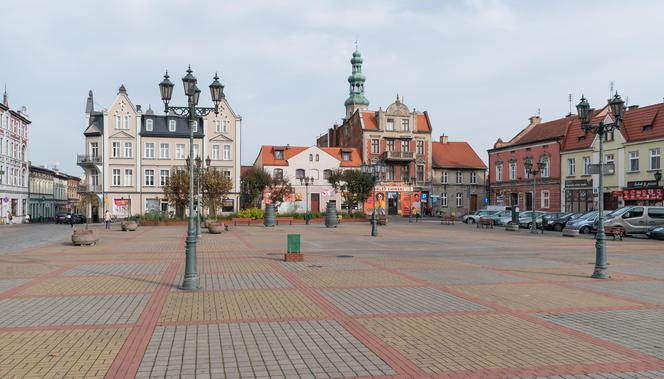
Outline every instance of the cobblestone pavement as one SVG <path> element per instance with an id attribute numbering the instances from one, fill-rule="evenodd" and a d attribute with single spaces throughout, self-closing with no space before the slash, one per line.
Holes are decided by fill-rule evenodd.
<path id="1" fill-rule="evenodd" d="M 68 244 L 70 228 L 52 225 L 9 226 L 0 230 L 0 238 L 9 237 L 0 249 L 0 377 L 213 378 L 333 378 L 356 377 L 406 378 L 664 378 L 664 243 L 640 239 L 608 242 L 611 280 L 593 280 L 594 241 L 586 236 L 566 239 L 553 232 L 543 235 L 425 222 L 412 224 L 394 219 L 376 238 L 369 237 L 369 224 L 350 223 L 331 230 L 320 226 L 234 227 L 218 236 L 204 233 L 199 241 L 198 266 L 202 289 L 186 293 L 178 288 L 183 276 L 185 227 L 141 227 L 135 232 L 107 231 L 93 225 L 101 240 L 93 247 L 75 247 Z M 282 262 L 288 233 L 301 233 L 305 262 Z"/>

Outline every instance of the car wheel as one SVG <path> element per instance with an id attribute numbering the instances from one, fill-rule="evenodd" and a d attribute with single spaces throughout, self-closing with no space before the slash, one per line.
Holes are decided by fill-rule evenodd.
<path id="1" fill-rule="evenodd" d="M 473 224 L 475 223 L 475 219 L 471 218 L 468 218 L 467 221 L 468 224 Z"/>
<path id="2" fill-rule="evenodd" d="M 589 226 L 584 226 L 580 229 L 580 233 L 583 234 L 589 234 L 591 230 Z"/>
<path id="3" fill-rule="evenodd" d="M 561 224 L 554 224 L 553 227 L 554 230 L 559 232 L 562 231 L 563 228 Z"/>

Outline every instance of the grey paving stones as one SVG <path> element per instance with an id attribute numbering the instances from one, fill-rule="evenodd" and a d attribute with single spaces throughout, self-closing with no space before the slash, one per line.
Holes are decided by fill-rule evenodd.
<path id="1" fill-rule="evenodd" d="M 29 279 L 2 279 L 4 280 L 0 280 L 0 293 L 12 289 L 21 285 L 29 281 Z"/>
<path id="2" fill-rule="evenodd" d="M 580 287 L 588 288 L 615 295 L 656 304 L 664 304 L 664 281 L 622 281 L 618 282 L 604 281 L 597 282 L 580 284 L 576 285 Z"/>
<path id="3" fill-rule="evenodd" d="M 0 300 L 0 327 L 22 327 L 68 325 L 115 324 L 135 323 L 150 297 L 146 295 L 110 295 L 108 296 L 76 296 L 54 297 L 35 297 L 15 298 Z"/>
<path id="4" fill-rule="evenodd" d="M 352 315 L 386 314 L 399 313 L 435 312 L 470 311 L 479 311 L 488 309 L 483 306 L 431 288 L 350 288 L 348 289 L 320 290 L 323 296 L 346 313 Z"/>
<path id="5" fill-rule="evenodd" d="M 167 267 L 167 264 L 161 263 L 133 263 L 127 264 L 115 263 L 113 264 L 87 264 L 79 265 L 67 271 L 62 275 L 67 276 L 91 276 L 114 275 L 156 275 L 164 273 Z"/>
<path id="6" fill-rule="evenodd" d="M 335 321 L 295 321 L 280 323 L 254 323 L 220 324 L 157 327 L 151 339 L 137 374 L 137 378 L 162 377 L 190 377 L 229 378 L 257 377 L 284 378 L 327 378 L 352 376 L 391 375 L 396 374 L 393 370 Z"/>
<path id="7" fill-rule="evenodd" d="M 200 275 L 201 289 L 208 290 L 248 289 L 293 288 L 292 284 L 285 278 L 281 274 L 273 272 L 249 272 L 245 273 L 233 273 L 225 274 L 217 273 Z M 176 290 L 177 284 L 182 283 L 182 277 L 178 277 L 172 290 Z"/>
<path id="8" fill-rule="evenodd" d="M 539 317 L 556 323 L 591 335 L 659 358 L 664 360 L 664 309 L 645 310 L 634 311 L 612 311 L 557 314 L 540 314 Z"/>
<path id="9" fill-rule="evenodd" d="M 290 271 L 309 271 L 332 270 L 365 270 L 372 269 L 372 266 L 350 259 L 327 259 L 323 260 L 308 260 L 305 262 L 279 262 L 283 267 Z"/>
<path id="10" fill-rule="evenodd" d="M 445 284 L 471 284 L 517 282 L 529 281 L 529 280 L 490 270 L 475 268 L 467 269 L 435 270 L 425 270 L 409 271 L 408 273 L 421 279 L 436 283 Z"/>

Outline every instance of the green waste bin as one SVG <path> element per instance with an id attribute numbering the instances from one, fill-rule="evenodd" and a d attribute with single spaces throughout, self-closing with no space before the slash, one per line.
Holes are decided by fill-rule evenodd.
<path id="1" fill-rule="evenodd" d="M 288 234 L 287 237 L 287 252 L 290 253 L 301 253 L 300 244 L 301 239 L 300 238 L 300 234 Z"/>

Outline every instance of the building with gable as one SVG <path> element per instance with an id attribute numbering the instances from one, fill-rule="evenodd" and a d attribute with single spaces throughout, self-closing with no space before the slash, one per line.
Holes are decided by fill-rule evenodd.
<path id="1" fill-rule="evenodd" d="M 140 105 L 134 105 L 122 84 L 114 101 L 107 109 L 95 110 L 92 91 L 88 95 L 85 114 L 85 153 L 77 156 L 77 163 L 85 170 L 86 184 L 85 191 L 96 193 L 101 202 L 91 206 L 87 213 L 95 219 L 100 217 L 107 209 L 120 218 L 151 212 L 170 212 L 175 210 L 164 198 L 163 189 L 167 182 L 172 168 L 185 168 L 189 149 L 189 119 L 172 114 L 158 115 L 149 107 L 144 111 Z M 220 170 L 233 181 L 233 187 L 222 208 L 224 212 L 237 211 L 239 206 L 241 117 L 234 112 L 227 101 L 223 98 L 218 116 L 212 113 L 204 118 L 199 118 L 194 125 L 194 158 L 200 156 L 203 161 L 209 156 L 211 160 L 211 169 Z"/>
<path id="2" fill-rule="evenodd" d="M 327 180 L 330 175 L 336 171 L 348 169 L 360 169 L 361 159 L 359 150 L 353 148 L 325 147 L 279 146 L 263 145 L 253 165 L 263 169 L 273 177 L 280 178 L 286 178 L 293 187 L 294 193 L 280 205 L 278 211 L 282 213 L 304 213 L 308 206 L 309 211 L 313 213 L 325 211 L 328 201 L 332 200 L 336 201 L 337 210 L 341 210 L 343 200 L 340 194 L 335 191 Z M 313 183 L 306 187 L 300 183 L 300 178 L 313 178 Z"/>
<path id="3" fill-rule="evenodd" d="M 364 94 L 366 78 L 362 72 L 363 58 L 357 49 L 351 59 L 352 72 L 348 78 L 349 86 L 349 96 L 345 102 L 345 116 L 340 126 L 336 124 L 324 134 L 318 137 L 316 144 L 320 147 L 354 148 L 358 150 L 362 163 L 371 165 L 382 161 L 387 167 L 387 174 L 377 185 L 376 192 L 384 193 L 387 199 L 387 214 L 407 215 L 410 211 L 410 198 L 413 193 L 421 194 L 423 206 L 428 206 L 431 184 L 430 178 L 432 173 L 431 134 L 432 128 L 428 113 L 408 108 L 397 95 L 396 100 L 384 110 L 380 108 L 373 111 L 368 109 L 369 102 Z M 416 208 L 421 205 L 417 201 Z"/>
<path id="4" fill-rule="evenodd" d="M 490 204 L 512 206 L 517 206 L 522 210 L 560 211 L 561 207 L 560 190 L 561 186 L 560 169 L 560 151 L 568 128 L 577 118 L 570 115 L 563 118 L 547 122 L 542 122 L 539 116 L 531 116 L 529 125 L 508 141 L 504 142 L 500 139 L 494 144 L 494 148 L 489 150 Z M 532 162 L 537 169 L 537 162 L 544 162 L 544 167 L 536 177 L 536 194 L 533 193 L 533 178 L 525 171 L 525 162 Z"/>

